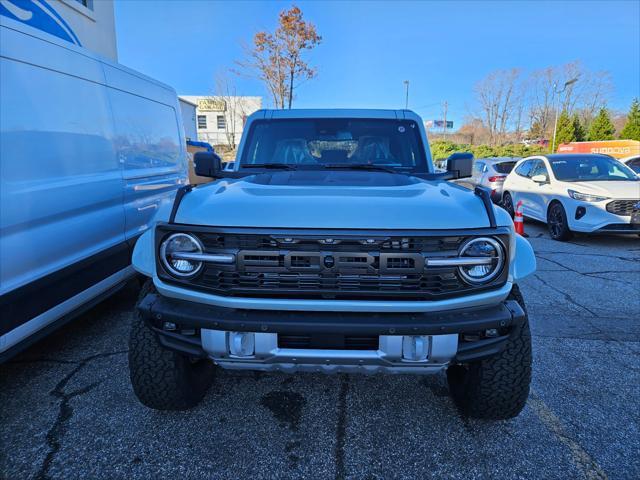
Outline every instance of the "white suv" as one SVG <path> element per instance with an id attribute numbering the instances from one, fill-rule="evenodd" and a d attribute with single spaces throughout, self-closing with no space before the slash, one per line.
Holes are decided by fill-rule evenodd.
<path id="1" fill-rule="evenodd" d="M 512 215 L 518 202 L 522 201 L 523 215 L 547 223 L 551 237 L 557 240 L 568 240 L 573 232 L 640 233 L 637 212 L 640 208 L 640 180 L 632 170 L 610 156 L 597 154 L 553 154 L 526 158 L 519 162 L 505 180 L 503 195 L 503 206 Z"/>

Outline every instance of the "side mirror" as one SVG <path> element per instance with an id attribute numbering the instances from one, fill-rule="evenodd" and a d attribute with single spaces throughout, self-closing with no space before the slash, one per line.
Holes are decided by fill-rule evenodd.
<path id="1" fill-rule="evenodd" d="M 203 151 L 194 153 L 194 170 L 196 175 L 205 177 L 216 178 L 220 178 L 222 171 L 222 162 L 220 157 L 214 152 Z"/>
<path id="2" fill-rule="evenodd" d="M 472 176 L 472 172 L 474 156 L 469 152 L 462 152 L 458 153 L 455 153 L 449 156 L 447 160 L 447 171 L 452 173 L 455 178 L 467 178 Z"/>
<path id="3" fill-rule="evenodd" d="M 540 174 L 532 176 L 531 179 L 531 180 L 539 184 L 542 184 L 549 183 L 549 181 L 546 175 Z"/>

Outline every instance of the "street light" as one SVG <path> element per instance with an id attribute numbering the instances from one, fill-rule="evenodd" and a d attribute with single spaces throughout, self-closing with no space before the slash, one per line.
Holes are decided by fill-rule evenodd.
<path id="1" fill-rule="evenodd" d="M 404 80 L 403 82 L 406 88 L 406 94 L 405 105 L 405 109 L 408 109 L 409 91 L 409 80 Z"/>
<path id="2" fill-rule="evenodd" d="M 566 91 L 567 87 L 577 82 L 579 77 L 576 77 L 564 83 L 563 89 L 560 91 L 556 91 L 557 83 L 554 83 L 553 87 L 554 93 L 558 95 L 558 98 Z M 557 132 L 558 115 L 560 103 L 559 101 L 558 103 L 555 114 L 554 131 L 553 136 L 552 147 L 550 153 L 554 153 L 555 149 L 556 136 Z"/>

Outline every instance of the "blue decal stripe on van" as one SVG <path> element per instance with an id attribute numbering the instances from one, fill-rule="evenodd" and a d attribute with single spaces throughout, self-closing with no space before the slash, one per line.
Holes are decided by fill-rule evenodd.
<path id="1" fill-rule="evenodd" d="M 0 15 L 4 16 L 55 36 L 61 39 L 77 45 L 82 46 L 79 40 L 73 31 L 62 17 L 44 0 L 3 0 L 0 4 Z"/>

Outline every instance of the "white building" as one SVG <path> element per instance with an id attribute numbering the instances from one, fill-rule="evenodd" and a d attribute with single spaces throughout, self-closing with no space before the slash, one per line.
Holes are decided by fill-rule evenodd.
<path id="1" fill-rule="evenodd" d="M 255 96 L 232 96 L 228 97 L 208 96 L 200 96 L 180 95 L 180 99 L 196 105 L 196 123 L 198 140 L 209 143 L 214 146 L 225 145 L 231 147 L 237 146 L 241 137 L 247 117 L 262 107 L 262 98 Z"/>
<path id="2" fill-rule="evenodd" d="M 113 4 L 112 0 L 0 0 L 0 16 L 41 31 L 104 56 L 113 61 L 117 61 L 117 50 Z"/>
<path id="3" fill-rule="evenodd" d="M 198 136 L 196 126 L 197 108 L 197 104 L 191 102 L 183 98 L 179 98 L 179 101 L 181 112 L 185 133 L 185 137 L 187 141 L 198 141 Z"/>

